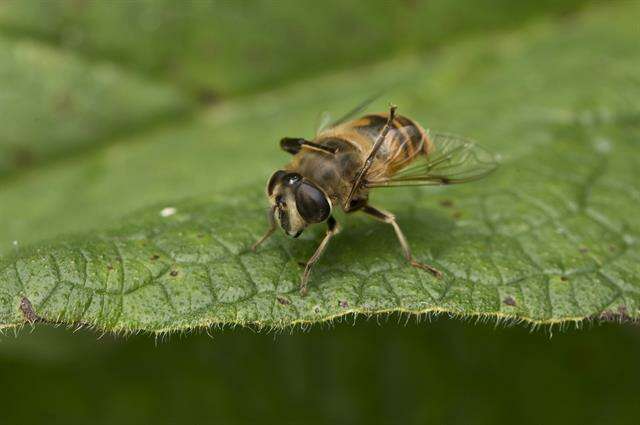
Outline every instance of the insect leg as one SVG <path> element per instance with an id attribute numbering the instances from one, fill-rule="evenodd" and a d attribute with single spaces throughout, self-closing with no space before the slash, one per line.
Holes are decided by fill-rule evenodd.
<path id="1" fill-rule="evenodd" d="M 383 210 L 379 210 L 369 205 L 366 205 L 360 210 L 378 220 L 392 225 L 402 249 L 404 255 L 407 260 L 413 266 L 428 271 L 438 278 L 442 277 L 442 272 L 429 265 L 421 263 L 415 260 L 412 254 L 407 240 L 399 226 L 394 215 L 393 214 Z"/>
<path id="2" fill-rule="evenodd" d="M 261 244 L 273 234 L 276 229 L 275 214 L 275 206 L 269 209 L 268 215 L 269 227 L 263 236 L 251 246 L 251 251 L 255 252 L 258 246 Z"/>
<path id="3" fill-rule="evenodd" d="M 314 253 L 309 259 L 305 265 L 305 269 L 302 275 L 300 287 L 300 293 L 303 297 L 307 292 L 307 285 L 311 270 L 313 266 L 318 260 L 326 248 L 331 238 L 340 231 L 340 227 L 334 218 L 330 216 L 327 222 L 328 228 L 320 244 Z"/>
<path id="4" fill-rule="evenodd" d="M 297 138 L 285 137 L 280 140 L 280 147 L 285 151 L 293 155 L 297 154 L 300 151 L 302 144 L 305 140 L 302 138 Z"/>
<path id="5" fill-rule="evenodd" d="M 362 182 L 362 180 L 371 166 L 375 157 L 391 127 L 392 122 L 395 119 L 396 105 L 391 105 L 389 116 L 386 122 L 363 165 L 357 174 L 349 194 L 344 204 L 347 209 L 355 193 L 359 188 Z"/>
<path id="6" fill-rule="evenodd" d="M 332 155 L 336 153 L 335 149 L 325 146 L 306 140 L 302 138 L 292 138 L 286 137 L 280 140 L 280 145 L 283 150 L 293 155 L 297 154 L 304 145 L 312 149 Z"/>

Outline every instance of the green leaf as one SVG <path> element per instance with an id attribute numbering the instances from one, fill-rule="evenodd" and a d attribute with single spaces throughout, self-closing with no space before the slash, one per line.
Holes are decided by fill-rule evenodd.
<path id="1" fill-rule="evenodd" d="M 637 33 L 638 4 L 626 3 L 591 10 L 570 22 L 542 23 L 508 36 L 493 36 L 452 46 L 435 57 L 412 56 L 369 67 L 365 78 L 359 70 L 300 83 L 270 93 L 217 105 L 186 123 L 135 136 L 81 158 L 38 169 L 0 188 L 4 208 L 0 212 L 0 233 L 5 254 L 0 263 L 0 323 L 11 327 L 28 319 L 87 324 L 101 329 L 166 331 L 218 324 L 249 324 L 272 327 L 320 322 L 352 313 L 445 312 L 463 316 L 487 316 L 546 324 L 595 318 L 638 318 L 640 314 L 639 221 L 638 216 L 640 165 L 638 150 L 640 127 Z M 404 81 L 389 97 L 403 112 L 430 127 L 473 137 L 503 157 L 501 170 L 482 182 L 441 189 L 416 188 L 374 193 L 373 203 L 395 212 L 419 260 L 434 264 L 446 273 L 441 281 L 406 265 L 390 228 L 359 216 L 338 217 L 344 226 L 314 271 L 306 299 L 297 294 L 300 265 L 313 251 L 323 229 L 308 230 L 298 241 L 277 234 L 256 254 L 246 250 L 265 228 L 263 189 L 267 175 L 287 160 L 274 143 L 283 135 L 309 134 L 316 115 L 327 106 L 341 112 L 361 100 L 373 89 L 397 80 Z M 73 238 L 56 237 L 66 231 L 81 232 Z"/>
<path id="2" fill-rule="evenodd" d="M 479 0 L 408 2 L 327 0 L 319 4 L 313 2 L 279 1 L 276 7 L 268 0 L 250 2 L 151 0 L 131 2 L 90 2 L 33 0 L 25 2 L 11 1 L 0 3 L 0 25 L 11 33 L 36 35 L 42 39 L 93 57 L 111 58 L 150 75 L 168 80 L 197 93 L 205 100 L 229 94 L 245 93 L 338 69 L 352 68 L 356 65 L 434 47 L 453 38 L 497 28 L 514 27 L 534 16 L 549 13 L 562 14 L 573 10 L 585 2 L 578 0 L 548 1 L 532 3 L 507 0 Z"/>
<path id="3" fill-rule="evenodd" d="M 184 115 L 187 110 L 188 102 L 172 88 L 148 82 L 126 72 L 114 65 L 103 63 L 90 64 L 70 54 L 61 53 L 33 42 L 7 39 L 0 36 L 0 115 L 2 122 L 0 129 L 0 176 L 57 157 L 94 146 L 102 141 L 114 139 L 117 135 L 141 130 L 155 123 L 173 120 Z"/>

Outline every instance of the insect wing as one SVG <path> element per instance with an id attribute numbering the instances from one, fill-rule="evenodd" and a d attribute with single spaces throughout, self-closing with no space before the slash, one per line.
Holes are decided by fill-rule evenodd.
<path id="1" fill-rule="evenodd" d="M 408 164 L 392 175 L 385 177 L 373 175 L 366 178 L 366 186 L 370 188 L 383 187 L 406 186 L 439 185 L 458 184 L 477 180 L 488 175 L 497 168 L 498 164 L 494 156 L 475 142 L 453 135 L 428 131 L 427 136 L 432 145 L 432 151 L 426 156 L 422 156 Z"/>
<path id="2" fill-rule="evenodd" d="M 316 128 L 316 135 L 317 135 L 328 129 L 331 125 L 333 119 L 331 115 L 328 111 L 324 111 L 318 116 Z"/>
<path id="3" fill-rule="evenodd" d="M 317 128 L 317 134 L 321 133 L 321 132 L 338 126 L 354 118 L 362 113 L 385 92 L 383 90 L 368 97 L 359 104 L 337 119 L 333 119 L 330 113 L 324 112 L 321 114 Z"/>

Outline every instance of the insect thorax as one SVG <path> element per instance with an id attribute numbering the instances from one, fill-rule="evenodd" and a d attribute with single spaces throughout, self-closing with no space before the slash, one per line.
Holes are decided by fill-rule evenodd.
<path id="1" fill-rule="evenodd" d="M 335 138 L 318 139 L 316 143 L 337 149 L 334 155 L 310 149 L 304 149 L 298 154 L 294 158 L 286 170 L 297 172 L 313 182 L 325 191 L 334 203 L 339 203 L 347 195 L 356 174 L 363 162 L 361 153 L 348 141 Z"/>

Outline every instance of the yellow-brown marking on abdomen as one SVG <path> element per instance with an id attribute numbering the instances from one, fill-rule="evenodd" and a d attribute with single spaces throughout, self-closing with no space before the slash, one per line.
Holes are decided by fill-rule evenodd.
<path id="1" fill-rule="evenodd" d="M 428 154 L 431 150 L 431 144 L 427 137 L 423 128 L 413 120 L 404 116 L 396 116 L 391 124 L 393 129 L 397 130 L 386 143 L 388 144 L 388 151 L 393 152 L 393 156 L 387 166 L 387 172 L 392 174 L 405 166 L 421 154 Z M 388 119 L 388 113 L 374 114 L 367 116 L 348 124 L 354 128 L 356 128 L 361 132 L 367 134 L 368 149 L 370 150 L 377 139 Z"/>

